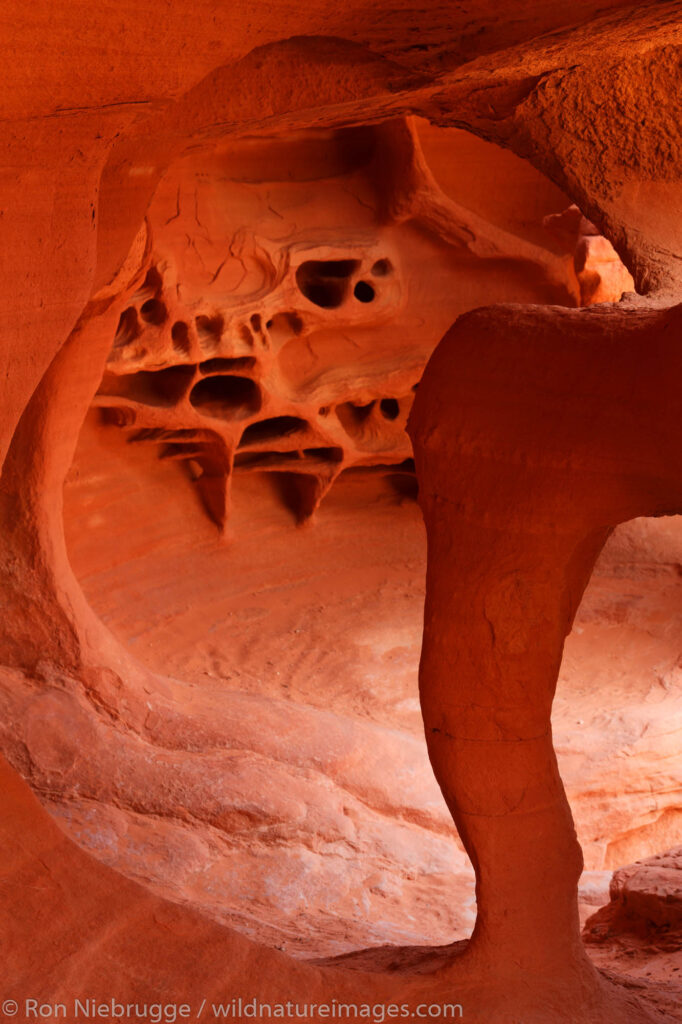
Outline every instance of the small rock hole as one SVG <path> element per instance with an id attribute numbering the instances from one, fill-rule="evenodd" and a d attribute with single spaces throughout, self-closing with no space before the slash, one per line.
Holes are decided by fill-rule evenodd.
<path id="1" fill-rule="evenodd" d="M 297 284 L 302 293 L 312 303 L 322 308 L 339 308 L 346 296 L 350 277 L 357 269 L 359 265 L 359 260 L 334 260 L 330 261 L 307 261 L 299 266 L 296 273 Z"/>
<path id="2" fill-rule="evenodd" d="M 371 275 L 378 277 L 382 277 L 386 276 L 392 272 L 393 268 L 390 260 L 384 258 L 376 261 L 371 268 Z"/>
<path id="3" fill-rule="evenodd" d="M 359 280 L 354 287 L 354 295 L 357 300 L 363 303 L 370 303 L 375 297 L 375 291 L 372 285 L 364 280 Z"/>
<path id="4" fill-rule="evenodd" d="M 199 365 L 199 369 L 202 374 L 206 375 L 224 372 L 232 372 L 239 373 L 252 371 L 256 365 L 256 359 L 253 357 L 248 357 L 224 358 L 215 358 L 203 361 Z"/>
<path id="5" fill-rule="evenodd" d="M 140 313 L 143 319 L 148 323 L 156 326 L 160 325 L 166 320 L 167 312 L 165 304 L 157 299 L 149 299 L 141 306 Z"/>
<path id="6" fill-rule="evenodd" d="M 156 267 L 152 267 L 148 270 L 143 283 L 139 290 L 134 294 L 133 299 L 136 302 L 143 302 L 151 298 L 155 298 L 161 291 L 163 286 L 162 276 Z"/>
<path id="7" fill-rule="evenodd" d="M 318 447 L 316 448 L 308 448 L 303 450 L 303 455 L 308 458 L 319 460 L 326 462 L 342 462 L 344 457 L 343 449 L 336 447 Z"/>
<path id="8" fill-rule="evenodd" d="M 189 329 L 187 324 L 183 321 L 176 321 L 173 325 L 171 331 L 172 343 L 176 351 L 183 354 L 188 355 L 190 351 Z"/>
<path id="9" fill-rule="evenodd" d="M 190 396 L 190 401 L 193 406 L 209 416 L 226 420 L 236 420 L 243 419 L 259 411 L 261 404 L 260 392 L 256 384 L 250 378 L 233 376 L 213 376 L 204 378 L 195 385 Z"/>
<path id="10" fill-rule="evenodd" d="M 297 336 L 303 331 L 303 323 L 300 317 L 295 313 L 284 312 L 277 314 L 267 321 L 266 327 L 273 342 L 278 343 L 282 343 L 288 340 L 293 336 Z"/>
<path id="11" fill-rule="evenodd" d="M 139 334 L 139 325 L 137 313 L 134 307 L 129 307 L 121 314 L 114 339 L 113 348 L 116 349 L 124 347 L 132 342 Z"/>
<path id="12" fill-rule="evenodd" d="M 239 446 L 245 446 L 265 443 L 289 436 L 294 433 L 305 430 L 308 425 L 306 421 L 300 418 L 291 416 L 274 417 L 251 424 L 246 428 Z"/>
<path id="13" fill-rule="evenodd" d="M 380 405 L 380 410 L 385 419 L 391 420 L 395 420 L 398 416 L 400 412 L 399 402 L 394 398 L 386 398 L 381 400 Z"/>
<path id="14" fill-rule="evenodd" d="M 196 318 L 196 326 L 200 344 L 203 349 L 214 349 L 218 347 L 222 334 L 224 325 L 223 318 L 219 315 L 210 316 L 206 315 L 201 315 Z"/>

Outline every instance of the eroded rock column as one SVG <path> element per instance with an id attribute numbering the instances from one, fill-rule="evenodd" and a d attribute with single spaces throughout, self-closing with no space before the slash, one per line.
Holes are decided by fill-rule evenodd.
<path id="1" fill-rule="evenodd" d="M 613 525 L 636 516 L 668 514 L 682 510 L 682 456 L 679 431 L 682 375 L 682 307 L 658 313 L 604 307 L 590 312 L 500 305 L 461 317 L 434 353 L 421 384 L 410 422 L 428 537 L 428 576 L 420 686 L 427 741 L 432 765 L 477 873 L 478 921 L 467 959 L 500 974 L 517 972 L 539 978 L 538 992 L 569 980 L 583 995 L 598 984 L 581 946 L 575 896 L 582 859 L 553 751 L 550 714 L 565 639 L 597 556 Z"/>

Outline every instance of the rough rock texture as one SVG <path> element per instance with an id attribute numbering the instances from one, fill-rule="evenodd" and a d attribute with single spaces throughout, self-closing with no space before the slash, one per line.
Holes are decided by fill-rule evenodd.
<path id="1" fill-rule="evenodd" d="M 236 543 L 224 546 L 169 462 L 157 462 L 149 447 L 131 446 L 90 414 L 66 489 L 65 514 L 71 560 L 96 612 L 151 669 L 186 681 L 171 724 L 163 729 L 149 714 L 152 743 L 170 733 L 187 764 L 209 720 L 224 749 L 257 750 L 272 768 L 270 790 L 292 793 L 292 771 L 311 766 L 332 784 L 315 789 L 317 842 L 295 808 L 277 830 L 234 818 L 215 830 L 199 820 L 177 820 L 172 803 L 147 785 L 134 801 L 120 790 L 113 808 L 100 784 L 97 801 L 83 797 L 83 774 L 77 763 L 61 781 L 34 764 L 44 738 L 35 725 L 26 746 L 26 731 L 14 717 L 13 731 L 24 736 L 22 764 L 37 790 L 81 844 L 127 873 L 291 952 L 326 955 L 404 935 L 404 942 L 444 941 L 469 934 L 473 923 L 473 872 L 448 829 L 447 812 L 428 774 L 416 684 L 424 587 L 425 540 L 417 506 L 386 478 L 346 474 L 321 511 L 315 529 L 297 530 L 265 478 L 251 477 L 237 488 L 233 516 Z M 588 869 L 599 872 L 666 846 L 679 829 L 682 776 L 680 695 L 676 685 L 682 586 L 682 519 L 639 520 L 617 530 L 600 559 L 568 642 L 553 712 L 555 744 Z M 326 812 L 329 791 L 341 795 L 352 782 L 356 832 L 334 839 L 333 818 Z M 329 722 L 352 744 L 354 772 L 350 778 L 339 757 L 329 757 Z M 256 873 L 262 902 L 256 918 L 251 889 L 238 883 L 244 872 Z M 190 838 L 213 847 L 209 873 Z M 580 887 L 587 912 L 593 912 L 592 879 Z M 396 768 L 391 749 L 405 774 L 397 792 L 393 785 Z M 265 721 L 275 723 L 276 748 L 262 731 Z M 291 903 L 291 876 L 298 871 L 298 897 Z M 2 699 L 10 715 L 14 683 Z M 159 835 L 159 800 L 164 808 L 164 836 Z M 598 905 L 608 900 L 608 881 L 601 887 Z M 175 833 L 172 858 L 163 852 Z M 362 841 L 362 865 L 354 851 Z"/>
<path id="2" fill-rule="evenodd" d="M 153 444 L 163 457 L 180 461 L 194 480 L 208 512 L 221 528 L 227 525 L 233 476 L 266 471 L 278 475 L 281 494 L 301 520 L 311 516 L 342 471 L 355 467 L 392 467 L 409 488 L 413 467 L 405 425 L 423 366 L 446 328 L 460 312 L 492 299 L 577 304 L 582 279 L 541 225 L 549 210 L 565 207 L 566 199 L 528 165 L 508 156 L 501 174 L 499 149 L 455 131 L 396 120 L 377 126 L 226 143 L 175 162 L 159 184 L 148 214 L 151 254 L 144 280 L 121 313 L 97 399 L 105 421 L 123 428 L 131 442 Z M 507 201 L 480 205 L 482 183 L 445 179 L 455 196 L 451 198 L 433 176 L 418 136 L 420 131 L 439 171 L 443 164 L 486 166 L 489 185 L 504 183 Z M 612 250 L 625 278 L 603 277 L 590 253 L 581 255 L 596 283 L 584 298 L 617 299 L 633 282 Z M 568 241 L 571 254 L 582 244 L 577 234 Z"/>
<path id="3" fill-rule="evenodd" d="M 587 920 L 583 934 L 588 951 L 595 962 L 643 981 L 666 982 L 670 992 L 680 1006 L 682 1001 L 682 848 L 677 848 L 620 869 L 613 874 L 610 887 L 610 902 Z"/>
<path id="4" fill-rule="evenodd" d="M 407 1016 L 424 1015 L 433 1006 L 432 1016 L 445 1016 L 444 1006 L 461 1006 L 469 1020 L 482 1024 L 499 1017 L 494 996 L 472 982 L 461 985 L 455 994 L 447 977 L 438 973 L 439 957 L 434 956 L 430 971 L 424 961 L 424 951 L 397 950 L 387 972 L 376 952 L 367 969 L 349 971 L 345 961 L 327 967 L 300 963 L 209 921 L 201 915 L 162 900 L 93 860 L 68 840 L 39 805 L 24 782 L 0 760 L 3 799 L 0 821 L 4 855 L 0 872 L 4 895 L 0 915 L 0 929 L 3 936 L 3 1002 L 0 1019 L 13 1021 L 12 999 L 23 1009 L 28 994 L 42 1004 L 64 1003 L 70 1011 L 74 999 L 170 1007 L 189 1004 L 191 1016 L 199 1016 L 205 1006 L 208 1019 L 220 1018 L 212 1006 L 221 1004 L 240 1020 L 255 1016 L 252 1012 L 236 1013 L 232 1001 L 271 1003 L 273 1016 L 327 1020 L 331 1012 L 318 1012 L 319 1003 L 329 1008 L 336 1002 L 357 1005 L 357 1018 L 386 1018 L 388 1005 L 406 1007 Z M 658 1011 L 672 1008 L 653 987 L 637 999 L 619 982 L 605 982 L 622 1020 L 636 1019 L 658 1024 L 669 1018 Z M 551 998 L 545 1002 L 545 1017 L 559 1007 Z M 604 1008 L 603 1001 L 592 1004 L 593 1021 Z M 449 1018 L 457 1020 L 457 1009 L 451 1009 Z"/>
<path id="5" fill-rule="evenodd" d="M 682 721 L 680 645 L 682 522 L 677 516 L 633 521 L 618 528 L 601 554 L 566 643 L 553 712 L 556 750 L 583 846 L 587 866 L 592 869 L 615 868 L 675 844 L 682 834 L 682 803 L 680 799 L 680 728 Z M 608 707 L 599 695 L 609 692 Z M 558 722 L 566 723 L 563 731 L 557 731 Z"/>
<path id="6" fill-rule="evenodd" d="M 497 306 L 461 317 L 438 350 L 418 391 L 413 423 L 430 545 L 421 704 L 435 773 L 477 873 L 478 918 L 469 946 L 390 955 L 402 974 L 431 969 L 429 982 L 409 980 L 407 991 L 463 995 L 469 1019 L 489 1024 L 652 1020 L 647 1003 L 598 975 L 580 950 L 576 886 L 582 863 L 556 764 L 548 721 L 565 637 L 599 550 L 614 525 L 632 517 L 680 512 L 679 398 L 680 392 L 680 4 L 581 0 L 569 7 L 528 0 L 505 12 L 489 0 L 451 5 L 244 4 L 28 5 L 3 3 L 2 222 L 0 500 L 0 657 L 8 753 L 58 799 L 80 786 L 103 807 L 195 822 L 224 836 L 254 822 L 273 833 L 293 819 L 313 847 L 323 826 L 336 841 L 354 840 L 351 808 L 369 825 L 381 813 L 383 835 L 420 827 L 436 850 L 434 822 L 408 820 L 421 786 L 407 803 L 377 784 L 365 805 L 347 729 L 335 722 L 335 746 L 325 750 L 311 731 L 294 774 L 303 799 L 289 785 L 293 765 L 278 762 L 280 735 L 248 736 L 248 750 L 222 745 L 253 704 L 242 695 L 219 716 L 216 700 L 135 660 L 91 609 L 70 564 L 63 524 L 63 486 L 96 391 L 120 427 L 194 435 L 146 437 L 186 460 L 213 519 L 226 520 L 233 454 L 271 458 L 298 451 L 296 511 L 312 511 L 337 467 L 376 460 L 376 451 L 347 431 L 336 405 L 329 436 L 318 404 L 306 406 L 300 447 L 248 446 L 261 411 L 295 404 L 311 370 L 287 363 L 266 323 L 283 312 L 285 333 L 323 334 L 325 308 L 309 298 L 343 282 L 339 311 L 358 327 L 360 306 L 390 305 L 409 289 L 402 252 L 419 255 L 418 235 L 440 240 L 436 266 L 449 268 L 449 253 L 504 271 L 480 298 L 457 296 L 447 314 L 503 299 L 527 305 Z M 3 921 L 3 947 L 12 949 L 11 995 L 40 982 L 47 996 L 74 993 L 78 981 L 120 979 L 128 992 L 160 991 L 198 993 L 210 968 L 210 992 L 233 993 L 246 975 L 264 992 L 395 993 L 397 981 L 345 975 L 340 982 L 148 896 L 112 875 L 56 834 L 11 771 L 3 769 L 8 889 L 19 908 Z M 300 140 L 321 131 L 345 153 L 349 130 L 381 140 L 383 174 L 361 173 L 349 196 L 349 224 L 366 200 L 369 235 L 332 263 L 360 259 L 347 274 L 320 273 L 286 248 L 301 242 L 328 263 L 334 243 L 299 231 L 288 207 L 280 239 L 265 218 L 260 264 L 237 235 L 243 219 L 224 217 L 253 140 Z M 525 157 L 565 193 L 534 224 L 575 202 L 591 223 L 547 259 L 544 243 L 491 230 L 446 187 L 448 156 L 437 169 L 438 138 L 414 146 L 414 115 L 447 130 L 463 129 Z M 384 359 L 369 394 L 350 379 L 330 403 L 365 408 L 394 465 L 405 457 L 389 424 L 404 417 L 412 386 L 442 329 L 435 321 L 423 323 L 426 342 L 394 382 Z M 202 308 L 210 281 L 188 278 L 203 293 L 178 294 L 176 219 L 196 218 L 186 246 L 192 251 L 212 210 L 206 253 L 228 247 L 202 270 L 216 284 L 243 259 L 246 285 L 272 314 L 258 332 L 252 293 L 233 303 L 218 337 L 214 301 Z M 602 232 L 629 269 L 642 298 L 593 311 L 534 305 L 616 295 L 626 278 L 592 229 Z M 289 196 L 302 207 L 326 181 L 360 168 L 341 162 Z M 265 176 L 258 177 L 246 223 L 262 223 Z M 243 316 L 252 325 L 253 352 L 232 352 Z M 525 265 L 510 293 L 497 290 L 512 260 Z M 224 153 L 235 173 L 196 173 Z M 293 713 L 261 698 L 259 708 L 280 723 Z M 177 729 L 178 710 L 192 705 L 196 730 Z M 376 750 L 389 756 L 397 740 L 375 728 Z M 194 188 L 213 202 L 170 204 Z M 384 237 L 394 233 L 402 257 L 383 256 Z M 210 359 L 255 359 L 247 366 L 208 366 Z M 621 822 L 620 853 L 638 841 Z M 361 849 L 370 861 L 381 848 L 381 834 Z M 166 223 L 155 222 L 154 203 L 165 195 Z M 441 304 L 430 272 L 424 302 Z M 272 263 L 274 276 L 259 286 L 251 278 Z M 278 770 L 285 788 L 271 792 L 267 780 Z M 83 912 L 56 914 L 64 899 Z M 396 272 L 371 275 L 384 258 Z M 29 908 L 51 924 L 36 929 Z M 321 756 L 334 781 L 312 765 Z M 649 824 L 664 829 L 657 805 Z"/>
<path id="7" fill-rule="evenodd" d="M 586 313 L 511 307 L 477 311 L 460 318 L 437 349 L 421 383 L 410 424 L 428 540 L 427 591 L 419 688 L 428 748 L 434 770 L 477 875 L 477 921 L 469 948 L 452 970 L 465 970 L 467 961 L 513 965 L 522 977 L 544 966 L 548 976 L 563 978 L 567 992 L 593 988 L 597 984 L 580 942 L 576 889 L 583 862 L 553 748 L 550 715 L 565 640 L 599 553 L 614 526 L 637 515 L 668 515 L 682 509 L 680 450 L 673 422 L 679 417 L 682 373 L 677 337 L 682 325 L 682 305 L 663 312 L 625 313 L 617 308 L 596 307 Z"/>
<path id="8" fill-rule="evenodd" d="M 415 483 L 404 463 L 411 450 L 404 428 L 415 381 L 445 325 L 463 308 L 491 295 L 577 301 L 573 261 L 581 222 L 556 253 L 542 219 L 572 220 L 563 197 L 528 165 L 459 131 L 396 123 L 369 131 L 307 134 L 290 141 L 251 141 L 187 160 L 171 170 L 154 199 L 139 288 L 121 314 L 96 402 L 106 429 L 90 422 L 72 473 L 85 482 L 70 530 L 80 578 L 93 572 L 79 545 L 92 545 L 126 570 L 140 551 L 151 557 L 138 582 L 120 581 L 128 615 L 133 592 L 142 599 L 130 641 L 160 618 L 167 631 L 154 641 L 163 657 L 150 667 L 201 687 L 173 683 L 173 708 L 145 714 L 143 743 L 127 734 L 124 723 L 88 721 L 87 708 L 63 694 L 45 703 L 43 689 L 11 673 L 4 678 L 4 750 L 77 838 L 108 863 L 259 938 L 298 953 L 327 955 L 375 942 L 445 941 L 470 934 L 474 917 L 473 874 L 435 785 L 423 750 L 416 685 L 423 564 L 420 523 L 414 509 L 404 516 L 414 554 L 407 579 L 385 578 L 384 619 L 397 628 L 390 588 L 408 586 L 409 660 L 401 695 L 393 678 L 367 692 L 368 650 L 347 644 L 368 628 L 356 612 L 350 622 L 336 605 L 314 641 L 319 663 L 310 675 L 310 653 L 284 650 L 282 634 L 301 626 L 274 626 L 283 589 L 311 558 L 311 537 L 293 547 L 286 522 L 280 544 L 292 560 L 273 573 L 273 538 L 253 534 L 252 549 L 243 546 L 254 517 L 239 517 L 239 546 L 229 552 L 212 542 L 203 572 L 188 523 L 197 516 L 180 473 L 153 473 L 141 446 L 196 468 L 201 497 L 221 525 L 227 518 L 227 490 L 235 469 L 285 474 L 297 515 L 310 512 L 343 469 L 382 469 L 397 497 L 409 495 Z M 382 221 L 379 207 L 398 205 L 387 193 L 385 162 L 388 148 L 406 165 L 418 164 L 420 200 L 403 198 L 402 220 Z M 327 707 L 341 718 L 267 700 L 242 699 L 246 672 L 266 697 L 292 697 L 287 680 L 294 669 L 307 683 L 303 703 Z M 269 618 L 264 637 L 263 613 L 246 619 L 242 650 L 234 658 L 235 620 L 262 570 Z M 454 221 L 447 190 L 479 236 L 475 253 L 441 235 Z M 314 557 L 340 591 L 338 536 L 324 531 Z M 585 830 L 585 843 L 608 843 L 618 835 L 626 789 L 612 809 L 610 828 Z M 110 501 L 136 468 L 148 506 Z M 193 629 L 158 604 L 177 583 L 180 605 L 193 616 Z M 100 595 L 88 593 L 101 617 L 113 626 L 109 576 Z M 393 508 L 362 560 L 375 559 L 399 512 Z M 360 506 L 338 524 L 355 544 L 366 514 Z M 163 553 L 158 550 L 159 503 L 175 514 Z M 369 303 L 356 298 L 363 257 L 376 290 Z M 437 208 L 450 216 L 427 231 L 420 211 Z M 344 555 L 343 575 L 356 596 L 359 568 Z M 627 823 L 635 830 L 650 809 L 635 798 Z M 208 685 L 204 674 L 218 663 L 233 683 Z M 368 709 L 377 726 L 409 726 L 409 735 L 355 722 Z M 585 817 L 602 819 L 602 795 L 586 799 Z M 112 779 L 113 750 L 125 753 L 126 772 Z M 336 665 L 321 657 L 334 628 Z M 307 618 L 312 595 L 306 579 L 299 613 Z M 572 782 L 577 794 L 594 786 L 578 772 Z M 490 200 L 490 185 L 502 179 L 507 195 Z M 186 571 L 175 567 L 178 556 L 192 563 L 191 592 Z M 273 806 L 258 800 L 266 773 Z M 207 615 L 212 615 L 210 653 L 204 653 Z M 259 664 L 250 666 L 244 644 L 260 654 Z M 86 773 L 78 755 L 86 744 L 90 751 Z M 160 767 L 155 776 L 146 766 L 152 754 Z M 605 866 L 599 848 L 589 866 Z M 395 791 L 395 763 L 405 781 Z M 171 641 L 183 661 L 170 662 Z M 166 779 L 172 771 L 177 785 L 167 793 Z M 359 501 L 370 503 L 367 478 Z M 401 698 L 406 713 L 389 714 Z M 250 489 L 257 508 L 267 499 Z M 371 602 L 362 617 L 377 618 Z M 269 166 L 274 181 L 260 181 Z M 300 274 L 314 265 L 317 278 Z"/>
<path id="9" fill-rule="evenodd" d="M 651 928 L 671 935 L 679 931 L 682 924 L 682 849 L 678 847 L 667 852 L 620 869 L 613 874 L 610 886 L 610 904 L 592 918 L 588 925 L 588 932 L 597 940 L 603 932 L 601 926 L 617 916 L 629 922 L 629 930 L 635 931 L 642 928 Z"/>

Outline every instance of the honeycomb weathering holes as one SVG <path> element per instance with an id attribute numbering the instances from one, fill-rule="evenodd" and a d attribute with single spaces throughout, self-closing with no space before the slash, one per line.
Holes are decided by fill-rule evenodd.
<path id="1" fill-rule="evenodd" d="M 133 296 L 133 301 L 139 303 L 144 303 L 148 300 L 157 297 L 162 290 L 163 284 L 162 276 L 156 267 L 152 266 L 147 272 L 143 283 L 139 290 Z"/>
<path id="2" fill-rule="evenodd" d="M 175 405 L 185 394 L 194 376 L 195 371 L 194 366 L 173 366 L 155 371 L 141 371 L 126 375 L 105 374 L 100 391 L 100 395 L 125 398 L 142 405 L 168 407 Z"/>
<path id="3" fill-rule="evenodd" d="M 380 409 L 383 416 L 389 420 L 395 420 L 399 416 L 400 408 L 398 401 L 394 398 L 383 398 L 380 403 Z"/>
<path id="4" fill-rule="evenodd" d="M 307 429 L 308 425 L 304 419 L 292 416 L 278 416 L 253 423 L 246 428 L 242 436 L 240 446 L 246 446 L 276 440 Z"/>
<path id="5" fill-rule="evenodd" d="M 393 269 L 391 262 L 387 258 L 383 258 L 376 261 L 371 268 L 371 274 L 376 277 L 383 277 L 389 275 Z"/>
<path id="6" fill-rule="evenodd" d="M 159 326 L 167 319 L 167 311 L 163 302 L 158 299 L 154 298 L 144 302 L 140 309 L 140 314 L 144 321 L 152 325 Z"/>
<path id="7" fill-rule="evenodd" d="M 122 312 L 120 317 L 113 344 L 113 349 L 123 348 L 132 342 L 140 334 L 140 327 L 137 312 L 134 307 L 129 307 Z"/>
<path id="8" fill-rule="evenodd" d="M 347 296 L 350 278 L 360 265 L 360 261 L 353 259 L 346 260 L 306 261 L 299 266 L 296 272 L 296 281 L 303 295 L 312 303 L 322 308 L 332 309 L 339 307 Z"/>
<path id="9" fill-rule="evenodd" d="M 212 316 L 206 315 L 201 315 L 197 316 L 195 321 L 199 342 L 202 348 L 217 348 L 220 342 L 224 327 L 224 321 L 221 315 L 217 314 Z"/>
<path id="10" fill-rule="evenodd" d="M 336 411 L 339 420 L 347 433 L 352 437 L 361 433 L 363 425 L 372 412 L 377 401 L 374 400 L 362 405 L 351 402 L 344 402 L 337 406 Z"/>
<path id="11" fill-rule="evenodd" d="M 134 411 L 128 407 L 106 406 L 101 408 L 101 419 L 104 424 L 116 426 L 120 428 L 131 427 L 135 422 L 136 417 Z"/>
<path id="12" fill-rule="evenodd" d="M 315 459 L 325 462 L 338 463 L 342 462 L 344 457 L 343 448 L 329 446 L 331 447 L 325 447 L 307 448 L 303 450 L 304 457 Z"/>
<path id="13" fill-rule="evenodd" d="M 280 466 L 285 472 L 302 473 L 313 471 L 319 468 L 321 464 L 339 464 L 343 462 L 344 453 L 342 448 L 334 446 L 322 446 L 324 447 L 291 448 L 284 451 L 269 451 L 253 452 L 241 451 L 236 454 L 234 460 L 235 468 L 249 468 L 265 470 L 275 470 Z"/>
<path id="14" fill-rule="evenodd" d="M 176 321 L 173 325 L 171 331 L 171 336 L 174 349 L 178 352 L 185 355 L 189 355 L 191 348 L 188 324 L 183 321 Z"/>
<path id="15" fill-rule="evenodd" d="M 233 467 L 273 472 L 278 479 L 292 473 L 291 487 L 283 490 L 298 495 L 294 505 L 300 517 L 311 514 L 341 471 L 380 453 L 386 458 L 404 459 L 407 444 L 397 412 L 380 391 L 363 402 L 336 402 L 333 395 L 318 394 L 322 404 L 309 410 L 306 390 L 278 394 L 280 377 L 285 373 L 281 350 L 291 342 L 302 343 L 314 355 L 305 309 L 299 310 L 291 295 L 256 310 L 242 310 L 235 316 L 222 309 L 223 298 L 201 293 L 202 303 L 192 309 L 180 301 L 178 289 L 165 278 L 165 268 L 172 263 L 164 257 L 148 268 L 143 282 L 120 317 L 111 357 L 111 372 L 105 373 L 98 399 L 104 421 L 134 432 L 130 440 L 146 440 L 158 444 L 160 457 L 198 463 L 195 479 L 208 474 L 213 482 L 211 500 L 201 491 L 208 513 L 222 526 L 226 520 Z M 307 260 L 291 271 L 299 292 L 312 304 L 333 314 L 344 305 L 342 316 L 358 317 L 360 304 L 373 302 L 381 283 L 395 269 L 388 258 L 369 259 L 359 251 L 346 258 Z M 212 428 L 221 436 L 219 456 L 208 458 L 206 442 L 167 432 L 188 414 L 188 405 L 200 416 L 214 421 Z M 213 501 L 222 487 L 220 502 Z"/>
<path id="16" fill-rule="evenodd" d="M 249 372 L 255 369 L 257 360 L 253 357 L 247 357 L 225 358 L 218 357 L 204 361 L 199 364 L 199 372 L 205 375 L 223 372 Z"/>
<path id="17" fill-rule="evenodd" d="M 301 334 L 303 330 L 303 322 L 298 314 L 289 312 L 277 313 L 266 322 L 266 327 L 269 336 L 273 342 L 277 343 L 287 341 L 293 336 L 297 336 Z"/>
<path id="18" fill-rule="evenodd" d="M 190 395 L 191 405 L 212 417 L 229 420 L 244 419 L 259 411 L 261 406 L 261 395 L 258 387 L 253 380 L 247 377 L 222 375 L 206 377 L 195 385 Z"/>
<path id="19" fill-rule="evenodd" d="M 155 386 L 157 393 L 170 404 L 175 404 L 184 396 L 194 376 L 194 366 L 173 366 L 149 374 L 155 378 Z"/>

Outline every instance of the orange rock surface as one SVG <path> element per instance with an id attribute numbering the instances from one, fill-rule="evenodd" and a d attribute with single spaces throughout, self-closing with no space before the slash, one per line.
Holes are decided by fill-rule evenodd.
<path id="1" fill-rule="evenodd" d="M 669 911 L 677 902 L 675 849 L 682 840 L 679 655 L 682 476 L 680 460 L 682 139 L 679 112 L 682 3 L 578 0 L 569 8 L 539 0 L 501 4 L 277 3 L 20 4 L 3 0 L 3 36 L 0 514 L 0 820 L 4 838 L 1 1017 L 32 1016 L 26 998 L 69 1003 L 80 996 L 204 1006 L 250 998 L 315 1003 L 307 1019 L 328 1019 L 325 1003 L 354 1000 L 375 1020 L 456 1002 L 478 1024 L 628 1024 L 680 1019 Z M 610 871 L 646 859 L 614 875 L 611 906 L 579 926 L 605 896 Z"/>

